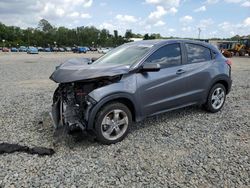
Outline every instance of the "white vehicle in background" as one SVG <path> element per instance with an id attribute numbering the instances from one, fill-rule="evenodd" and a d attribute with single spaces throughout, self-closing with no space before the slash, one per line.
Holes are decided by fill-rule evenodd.
<path id="1" fill-rule="evenodd" d="M 98 48 L 97 52 L 98 50 L 98 53 L 102 53 L 105 54 L 109 52 L 109 51 L 113 49 L 114 48 Z"/>

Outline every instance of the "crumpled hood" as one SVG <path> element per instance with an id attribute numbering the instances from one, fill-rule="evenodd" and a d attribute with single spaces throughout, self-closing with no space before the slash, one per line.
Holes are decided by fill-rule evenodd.
<path id="1" fill-rule="evenodd" d="M 106 77 L 124 74 L 129 72 L 130 65 L 121 65 L 113 64 L 107 65 L 91 64 L 87 64 L 92 61 L 91 60 L 87 58 L 80 58 L 78 59 L 72 59 L 62 64 L 56 68 L 56 69 L 50 77 L 50 79 L 58 83 L 67 83 L 77 81 L 79 81 L 101 77 Z"/>

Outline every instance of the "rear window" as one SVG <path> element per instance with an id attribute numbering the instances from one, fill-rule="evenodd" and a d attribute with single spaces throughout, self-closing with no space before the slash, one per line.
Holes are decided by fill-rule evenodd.
<path id="1" fill-rule="evenodd" d="M 189 63 L 197 63 L 201 62 L 210 61 L 212 58 L 210 49 L 200 45 L 188 43 L 185 44 L 187 50 L 188 62 Z"/>

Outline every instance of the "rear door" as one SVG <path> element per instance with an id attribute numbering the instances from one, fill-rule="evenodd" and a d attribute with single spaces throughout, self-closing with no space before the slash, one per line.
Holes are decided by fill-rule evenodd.
<path id="1" fill-rule="evenodd" d="M 185 73 L 183 72 L 181 43 L 175 43 L 173 44 L 169 44 L 162 47 L 157 50 L 150 56 L 147 59 L 144 63 L 157 63 L 161 65 L 161 68 L 159 72 L 149 72 L 137 73 L 137 82 L 139 94 L 138 97 L 142 110 L 144 116 L 147 116 L 165 111 L 172 108 L 180 106 L 186 104 L 185 96 L 186 88 Z"/>
<path id="2" fill-rule="evenodd" d="M 186 55 L 186 59 L 184 64 L 183 69 L 185 69 L 187 75 L 186 84 L 186 89 L 188 93 L 188 100 L 192 103 L 200 102 L 205 99 L 204 98 L 208 86 L 210 82 L 210 73 L 212 65 L 214 62 L 211 51 L 210 49 L 202 45 L 193 43 L 184 43 L 183 46 L 185 49 Z"/>

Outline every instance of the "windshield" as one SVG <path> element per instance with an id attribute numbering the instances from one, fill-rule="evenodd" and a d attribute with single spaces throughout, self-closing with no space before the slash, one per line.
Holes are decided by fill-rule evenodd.
<path id="1" fill-rule="evenodd" d="M 148 52 L 150 48 L 150 46 L 136 45 L 138 46 L 128 45 L 123 45 L 117 48 L 116 48 L 94 62 L 93 64 L 116 64 L 131 65 L 135 63 L 139 60 L 140 60 L 142 56 Z"/>

